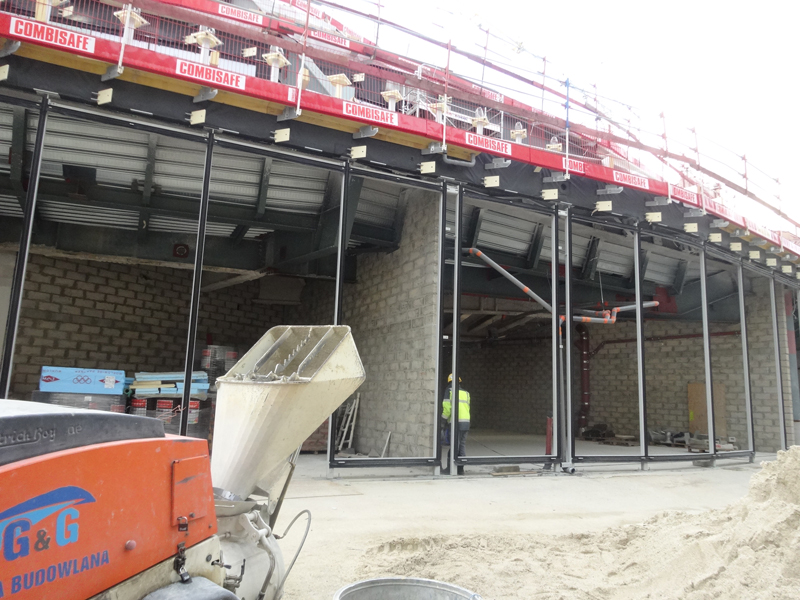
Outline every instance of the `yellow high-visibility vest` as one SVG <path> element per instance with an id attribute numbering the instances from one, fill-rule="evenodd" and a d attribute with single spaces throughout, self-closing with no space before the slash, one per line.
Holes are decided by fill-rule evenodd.
<path id="1" fill-rule="evenodd" d="M 458 416 L 459 422 L 470 422 L 470 395 L 465 389 L 459 389 L 459 405 Z M 448 395 L 443 402 L 443 416 L 449 423 L 451 420 L 452 407 L 451 403 L 452 397 L 452 386 L 448 391 Z"/>

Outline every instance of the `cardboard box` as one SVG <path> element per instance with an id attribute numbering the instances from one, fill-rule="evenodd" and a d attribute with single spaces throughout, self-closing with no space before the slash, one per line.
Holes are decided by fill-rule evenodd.
<path id="1" fill-rule="evenodd" d="M 44 366 L 41 371 L 39 390 L 45 392 L 59 392 L 96 395 L 94 394 L 123 395 L 125 380 L 125 371 L 118 370 L 96 369 L 84 369 Z"/>

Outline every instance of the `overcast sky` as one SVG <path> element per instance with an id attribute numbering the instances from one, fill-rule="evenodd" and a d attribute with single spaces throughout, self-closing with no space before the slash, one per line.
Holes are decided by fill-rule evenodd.
<path id="1" fill-rule="evenodd" d="M 586 88 L 596 83 L 599 94 L 633 105 L 658 125 L 658 113 L 665 112 L 669 135 L 685 135 L 687 126 L 698 128 L 701 152 L 722 152 L 703 138 L 714 140 L 779 179 L 784 209 L 800 217 L 800 178 L 797 166 L 800 125 L 797 120 L 785 121 L 798 97 L 797 61 L 800 56 L 796 30 L 800 9 L 791 2 L 752 2 L 708 0 L 658 2 L 621 0 L 606 2 L 575 0 L 570 1 L 458 0 L 383 0 L 382 15 L 415 29 L 480 54 L 485 40 L 477 28 L 478 22 L 500 35 L 522 43 L 526 51 L 518 55 L 519 65 L 537 72 L 542 66 L 534 56 L 548 56 L 548 75 L 566 74 L 573 84 Z M 374 14 L 377 8 L 363 0 L 352 3 Z M 500 41 L 489 41 L 490 59 L 494 48 L 509 53 Z M 389 33 L 383 30 L 381 44 L 388 43 Z M 473 18 L 472 25 L 453 12 Z"/>

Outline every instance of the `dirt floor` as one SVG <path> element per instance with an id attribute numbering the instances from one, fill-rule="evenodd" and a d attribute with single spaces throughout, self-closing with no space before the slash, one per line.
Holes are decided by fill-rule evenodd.
<path id="1" fill-rule="evenodd" d="M 336 470 L 333 479 L 326 478 L 325 457 L 304 454 L 277 527 L 279 534 L 294 514 L 307 507 L 314 517 L 309 539 L 287 582 L 286 600 L 331 599 L 339 588 L 359 580 L 385 576 L 436 578 L 469 589 L 487 600 L 536 599 L 640 599 L 800 599 L 800 446 L 774 464 L 782 468 L 758 475 L 748 496 L 751 477 L 761 470 L 761 460 L 775 461 L 775 455 L 759 456 L 756 464 L 721 460 L 715 468 L 692 467 L 691 463 L 666 465 L 644 472 L 621 466 L 587 468 L 574 475 L 548 473 L 498 478 L 482 472 L 457 479 L 415 474 L 410 468 L 387 479 L 384 471 Z M 287 562 L 293 553 L 303 528 L 297 526 L 282 544 Z"/>

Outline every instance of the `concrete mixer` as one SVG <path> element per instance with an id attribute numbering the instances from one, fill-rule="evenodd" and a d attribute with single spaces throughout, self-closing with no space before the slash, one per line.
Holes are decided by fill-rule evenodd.
<path id="1" fill-rule="evenodd" d="M 279 600 L 288 572 L 273 529 L 299 444 L 363 382 L 365 373 L 348 326 L 287 326 L 273 328 L 218 382 L 213 455 L 209 458 L 207 441 L 164 434 L 163 424 L 157 419 L 9 400 L 0 403 L 0 596 L 23 599 L 170 600 Z"/>

